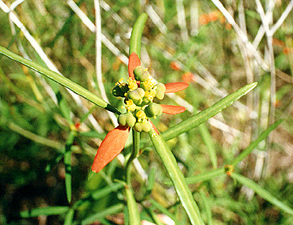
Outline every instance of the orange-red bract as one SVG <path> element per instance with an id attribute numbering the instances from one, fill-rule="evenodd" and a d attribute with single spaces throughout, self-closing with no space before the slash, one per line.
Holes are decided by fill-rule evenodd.
<path id="1" fill-rule="evenodd" d="M 165 93 L 173 93 L 186 89 L 188 87 L 188 83 L 182 82 L 174 82 L 176 83 L 171 83 L 165 84 L 166 89 Z"/>
<path id="2" fill-rule="evenodd" d="M 167 105 L 163 105 L 161 104 L 163 114 L 164 113 L 173 115 L 178 114 L 183 112 L 187 109 L 185 107 L 181 106 Z"/>
<path id="3" fill-rule="evenodd" d="M 134 74 L 133 72 L 135 68 L 141 65 L 141 63 L 139 58 L 136 53 L 133 52 L 129 57 L 128 72 L 130 78 L 135 79 Z"/>
<path id="4" fill-rule="evenodd" d="M 91 170 L 96 173 L 100 171 L 122 151 L 124 147 L 128 137 L 130 128 L 128 127 L 119 125 L 108 133 L 105 138 L 102 142 L 97 151 Z"/>

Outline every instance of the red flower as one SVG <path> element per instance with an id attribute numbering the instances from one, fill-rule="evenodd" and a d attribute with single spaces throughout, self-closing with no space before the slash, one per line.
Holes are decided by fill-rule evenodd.
<path id="1" fill-rule="evenodd" d="M 130 127 L 126 126 L 119 125 L 108 133 L 105 138 L 100 145 L 97 151 L 91 170 L 96 173 L 100 171 L 122 151 L 129 135 Z M 134 72 L 133 72 L 135 68 L 141 65 L 139 57 L 134 53 L 132 53 L 129 58 L 128 72 L 131 79 L 135 80 Z M 165 93 L 172 93 L 183 90 L 188 87 L 188 84 L 184 82 L 177 82 L 175 83 L 170 83 L 165 85 Z M 174 115 L 175 114 L 181 113 L 185 111 L 185 108 L 181 106 L 161 105 L 163 113 L 170 114 Z M 150 120 L 151 125 L 155 130 L 158 134 L 158 132 L 156 128 Z"/>

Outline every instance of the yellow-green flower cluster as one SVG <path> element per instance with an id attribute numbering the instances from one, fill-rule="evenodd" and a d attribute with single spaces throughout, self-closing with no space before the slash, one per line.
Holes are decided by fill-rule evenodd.
<path id="1" fill-rule="evenodd" d="M 164 94 L 166 89 L 164 85 L 160 83 L 156 83 L 151 77 L 148 71 L 142 67 L 140 65 L 134 69 L 134 73 L 135 79 L 129 78 L 126 84 L 121 78 L 116 84 L 112 91 L 113 95 L 117 97 L 123 97 L 125 105 L 126 113 L 119 115 L 118 119 L 118 123 L 123 126 L 133 127 L 136 131 L 141 132 L 141 131 L 148 132 L 150 131 L 151 127 L 149 120 L 149 118 L 154 118 L 162 114 L 162 108 L 159 104 L 153 103 L 154 98 L 161 100 L 164 98 Z"/>

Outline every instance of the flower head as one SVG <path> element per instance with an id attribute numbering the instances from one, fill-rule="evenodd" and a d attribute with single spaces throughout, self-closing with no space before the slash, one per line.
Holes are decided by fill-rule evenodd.
<path id="1" fill-rule="evenodd" d="M 112 91 L 114 96 L 124 98 L 125 108 L 127 112 L 119 115 L 118 120 L 119 126 L 108 133 L 98 149 L 91 171 L 98 172 L 118 155 L 123 149 L 129 134 L 130 127 L 139 132 L 149 132 L 153 126 L 157 133 L 157 130 L 149 118 L 155 118 L 163 113 L 171 114 L 174 115 L 185 111 L 185 108 L 181 106 L 161 105 L 153 102 L 154 99 L 162 100 L 165 93 L 173 93 L 184 89 L 188 87 L 188 84 L 184 82 L 170 83 L 165 85 L 161 83 L 157 83 L 150 75 L 147 69 L 143 68 L 141 65 L 139 57 L 134 53 L 132 53 L 129 58 L 128 72 L 129 76 L 127 83 L 124 83 L 122 78 L 118 81 Z"/>

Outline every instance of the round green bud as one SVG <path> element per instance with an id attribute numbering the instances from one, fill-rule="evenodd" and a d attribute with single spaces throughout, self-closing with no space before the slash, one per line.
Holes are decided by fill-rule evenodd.
<path id="1" fill-rule="evenodd" d="M 127 119 L 126 117 L 126 123 L 129 127 L 133 127 L 135 125 L 136 121 L 136 120 L 135 116 L 131 113 L 130 112 L 126 114 Z"/>
<path id="2" fill-rule="evenodd" d="M 136 123 L 134 127 L 134 128 L 137 132 L 141 132 L 143 130 L 142 123 Z"/>
<path id="3" fill-rule="evenodd" d="M 145 112 L 148 117 L 152 117 L 161 115 L 162 113 L 162 108 L 159 104 L 153 103 L 149 104 L 145 109 Z"/>
<path id="4" fill-rule="evenodd" d="M 156 90 L 156 98 L 160 100 L 162 100 L 164 98 L 164 94 L 166 90 L 166 88 L 164 84 L 160 83 L 159 83 L 155 86 Z"/>
<path id="5" fill-rule="evenodd" d="M 146 120 L 145 119 L 142 123 L 142 130 L 145 132 L 149 132 L 151 129 L 151 124 Z"/>
<path id="6" fill-rule="evenodd" d="M 118 84 L 120 85 L 116 85 L 112 90 L 112 94 L 117 97 L 125 97 L 125 94 L 129 89 L 127 85 L 128 84 Z"/>
<path id="7" fill-rule="evenodd" d="M 120 115 L 119 115 L 118 119 L 118 123 L 123 126 L 125 126 L 127 123 L 127 118 L 126 114 L 122 114 Z"/>
<path id="8" fill-rule="evenodd" d="M 127 95 L 130 100 L 131 98 L 136 105 L 140 105 L 142 103 L 144 95 L 145 95 L 145 91 L 141 88 L 138 88 L 132 91 L 128 91 Z"/>
<path id="9" fill-rule="evenodd" d="M 142 82 L 144 82 L 148 80 L 150 75 L 148 71 L 144 71 L 141 75 L 140 80 Z"/>
<path id="10" fill-rule="evenodd" d="M 138 78 L 140 78 L 142 74 L 145 70 L 142 66 L 137 66 L 134 70 L 133 72 L 136 80 L 141 80 Z"/>

